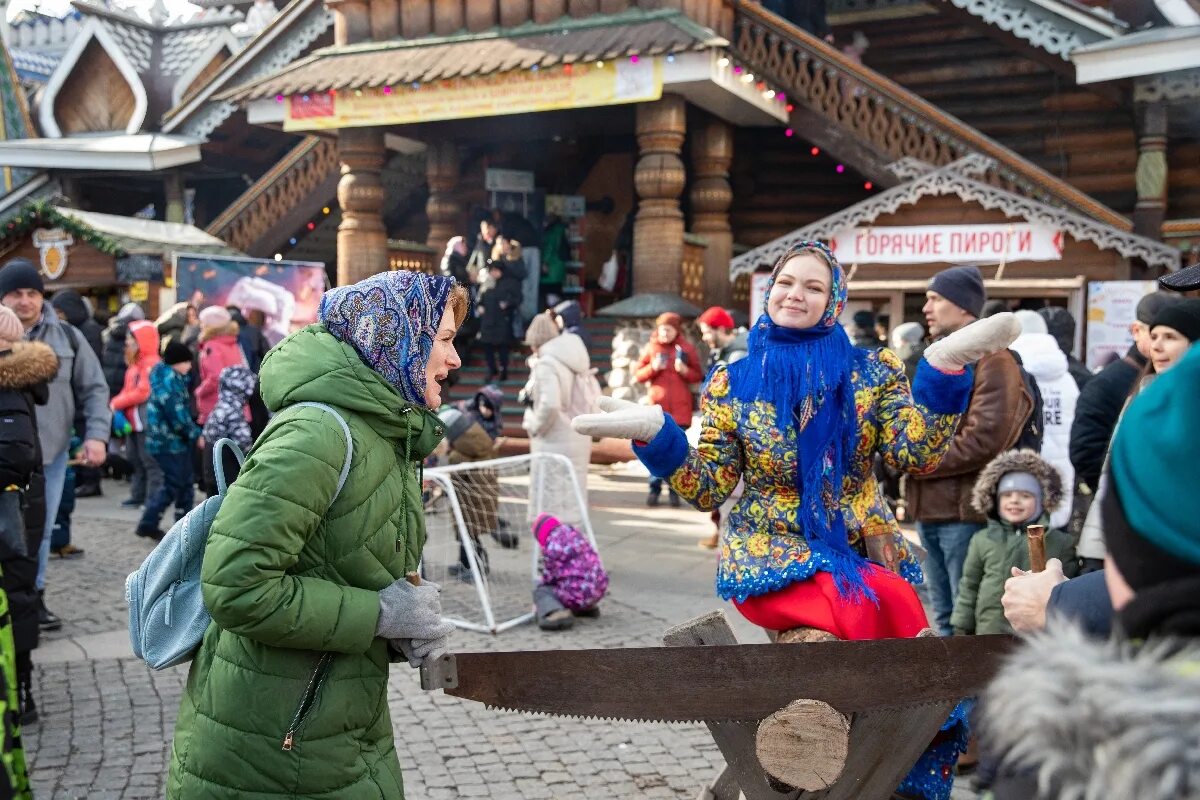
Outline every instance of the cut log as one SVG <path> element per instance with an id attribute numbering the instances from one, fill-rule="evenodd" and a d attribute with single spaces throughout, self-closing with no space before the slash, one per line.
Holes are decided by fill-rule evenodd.
<path id="1" fill-rule="evenodd" d="M 780 632 L 776 635 L 775 640 L 777 644 L 795 644 L 834 641 L 839 641 L 838 637 L 826 631 L 814 628 L 802 627 Z"/>
<path id="2" fill-rule="evenodd" d="M 819 791 L 829 788 L 840 778 L 845 766 L 849 748 L 850 722 L 845 716 L 826 703 L 816 700 L 802 699 L 794 701 L 762 722 L 756 734 L 756 754 L 764 769 L 773 777 L 787 785 L 810 791 Z"/>

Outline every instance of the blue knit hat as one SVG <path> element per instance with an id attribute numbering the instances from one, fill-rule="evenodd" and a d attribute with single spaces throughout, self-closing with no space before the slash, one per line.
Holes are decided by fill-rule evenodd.
<path id="1" fill-rule="evenodd" d="M 435 337 L 455 282 L 452 278 L 428 275 L 405 270 L 398 270 L 378 274 L 354 284 L 333 289 L 323 296 L 317 319 L 338 339 L 353 347 L 366 364 L 395 388 L 406 401 L 425 406 L 426 367 Z"/>
<path id="2" fill-rule="evenodd" d="M 952 267 L 936 273 L 928 282 L 928 289 L 935 292 L 977 318 L 981 317 L 987 297 L 982 274 L 977 266 L 970 265 Z"/>
<path id="3" fill-rule="evenodd" d="M 1193 346 L 1179 363 L 1158 378 L 1129 404 L 1113 440 L 1111 456 L 1111 488 L 1106 498 L 1106 544 L 1119 569 L 1134 588 L 1154 582 L 1155 576 L 1177 561 L 1172 571 L 1200 572 L 1200 494 L 1195 489 L 1198 472 L 1197 454 L 1200 450 L 1200 429 L 1196 415 L 1197 388 L 1200 384 L 1200 347 Z"/>

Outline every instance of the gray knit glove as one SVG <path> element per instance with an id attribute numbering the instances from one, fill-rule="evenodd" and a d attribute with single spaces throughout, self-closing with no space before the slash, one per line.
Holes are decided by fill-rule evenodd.
<path id="1" fill-rule="evenodd" d="M 379 592 L 380 612 L 375 631 L 378 637 L 390 639 L 438 640 L 447 637 L 454 629 L 453 624 L 442 619 L 439 585 L 427 582 L 415 587 L 404 579 L 396 581 Z"/>
<path id="2" fill-rule="evenodd" d="M 410 666 L 418 669 L 427 659 L 436 660 L 449 651 L 450 638 L 449 634 L 435 639 L 391 639 L 392 646 L 401 652 Z"/>

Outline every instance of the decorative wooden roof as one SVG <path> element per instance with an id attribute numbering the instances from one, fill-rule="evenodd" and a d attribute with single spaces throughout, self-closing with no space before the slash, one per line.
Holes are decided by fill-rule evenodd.
<path id="1" fill-rule="evenodd" d="M 121 131 L 130 134 L 157 127 L 158 120 L 212 64 L 235 53 L 242 46 L 228 27 L 243 17 L 237 11 L 219 12 L 206 18 L 175 25 L 151 22 L 116 11 L 76 1 L 75 6 L 80 13 L 81 26 L 47 80 L 39 101 L 38 118 L 44 136 L 56 138 L 76 133 Z M 71 98 L 69 103 L 57 102 L 64 91 Z"/>
<path id="2" fill-rule="evenodd" d="M 238 109 L 237 104 L 217 97 L 240 82 L 248 82 L 276 73 L 305 54 L 332 26 L 332 15 L 321 0 L 292 0 L 269 24 L 240 51 L 227 61 L 205 82 L 179 101 L 164 114 L 162 122 L 164 132 L 205 138 Z"/>
<path id="3" fill-rule="evenodd" d="M 317 52 L 275 74 L 231 91 L 221 97 L 238 102 L 276 96 L 419 83 L 458 78 L 639 55 L 661 55 L 701 49 L 725 42 L 675 10 L 646 12 L 636 9 L 616 15 L 602 15 L 544 25 L 523 25 L 514 29 L 500 29 L 482 34 L 402 40 L 329 48 Z"/>
<path id="4" fill-rule="evenodd" d="M 81 241 L 85 241 L 102 252 L 115 257 L 131 254 L 167 254 L 177 251 L 222 255 L 245 255 L 221 240 L 191 225 L 82 211 L 38 201 L 24 204 L 18 213 L 12 215 L 0 231 L 0 253 L 5 252 L 36 227 L 46 226 L 63 227 Z"/>
<path id="5" fill-rule="evenodd" d="M 1115 250 L 1124 257 L 1140 259 L 1151 266 L 1175 270 L 1180 266 L 1180 254 L 1176 249 L 1145 237 L 1107 225 L 1081 214 L 1048 205 L 977 180 L 993 166 L 989 158 L 975 154 L 936 169 L 914 159 L 905 159 L 897 163 L 894 170 L 899 176 L 910 180 L 734 258 L 729 266 L 731 281 L 764 265 L 772 264 L 797 242 L 808 240 L 830 240 L 838 231 L 870 224 L 880 217 L 916 203 L 924 197 L 955 195 L 965 202 L 976 203 L 986 209 L 1000 211 L 1010 218 L 1020 219 L 1061 229 L 1078 241 L 1088 241 L 1105 250 Z"/>

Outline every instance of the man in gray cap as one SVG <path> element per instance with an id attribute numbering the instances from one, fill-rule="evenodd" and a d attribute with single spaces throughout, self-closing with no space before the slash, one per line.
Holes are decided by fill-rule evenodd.
<path id="1" fill-rule="evenodd" d="M 1007 349 L 980 359 L 975 366 L 972 397 L 948 451 L 934 472 L 909 478 L 906 499 L 911 518 L 916 520 L 922 544 L 927 552 L 924 568 L 937 628 L 942 635 L 952 635 L 950 620 L 970 540 L 987 520 L 971 507 L 971 495 L 978 473 L 997 455 L 1015 446 L 1034 408 L 1034 401 L 1027 389 L 1015 356 Z M 959 266 L 940 271 L 930 280 L 923 310 L 930 336 L 939 339 L 971 323 L 981 316 L 986 297 L 982 275 L 976 266 Z"/>

